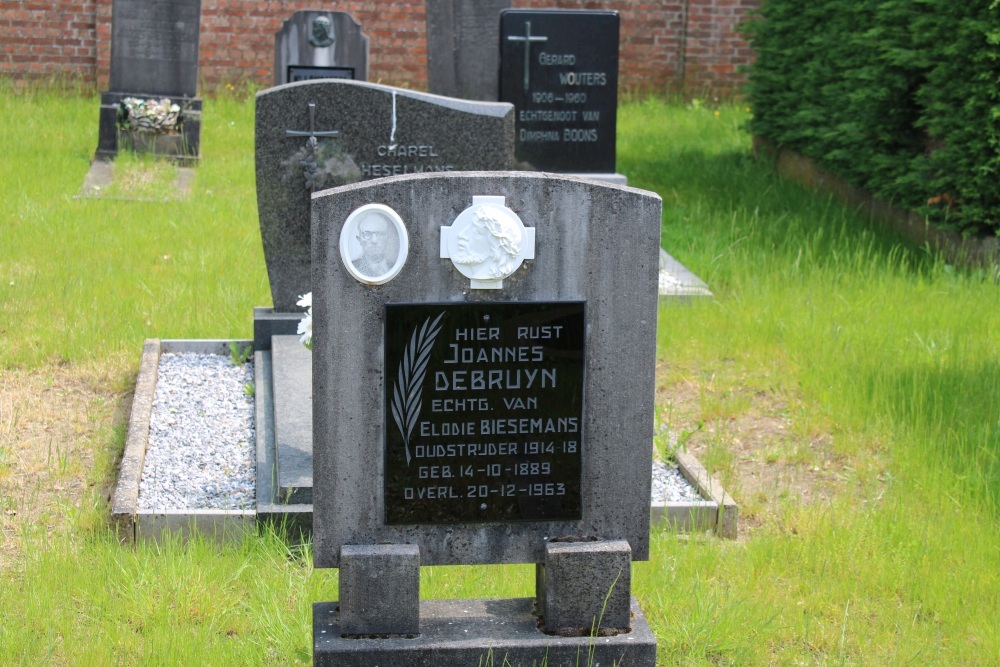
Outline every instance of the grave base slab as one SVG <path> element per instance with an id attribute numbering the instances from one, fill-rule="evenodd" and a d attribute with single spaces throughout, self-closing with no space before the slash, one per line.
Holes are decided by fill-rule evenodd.
<path id="1" fill-rule="evenodd" d="M 372 665 L 391 665 L 405 667 L 466 667 L 470 665 L 492 665 L 565 667 L 590 664 L 613 665 L 620 667 L 653 667 L 656 662 L 656 641 L 634 596 L 631 600 L 632 632 L 605 637 L 565 637 L 544 634 L 539 628 L 532 598 L 500 599 L 424 600 L 420 604 L 420 634 L 413 637 L 367 638 L 342 638 L 336 602 L 314 603 L 313 610 L 314 666 L 368 667 Z"/>

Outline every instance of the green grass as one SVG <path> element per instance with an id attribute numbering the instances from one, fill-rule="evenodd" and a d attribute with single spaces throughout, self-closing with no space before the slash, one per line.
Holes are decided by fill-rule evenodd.
<path id="1" fill-rule="evenodd" d="M 709 284 L 716 297 L 661 309 L 658 386 L 666 399 L 683 384 L 696 387 L 694 412 L 683 416 L 660 402 L 660 416 L 683 433 L 710 443 L 705 461 L 738 494 L 737 421 L 767 403 L 789 421 L 790 445 L 777 443 L 760 455 L 765 462 L 813 465 L 815 454 L 801 442 L 825 437 L 840 480 L 839 492 L 827 502 L 807 504 L 787 495 L 765 513 L 752 498 L 736 497 L 758 525 L 736 543 L 655 531 L 650 562 L 635 564 L 633 588 L 657 636 L 663 665 L 1000 665 L 1000 349 L 1000 289 L 989 273 L 951 268 L 922 248 L 910 246 L 861 214 L 785 181 L 748 157 L 747 110 L 734 106 L 692 108 L 649 100 L 625 104 L 620 111 L 619 168 L 634 186 L 656 190 L 664 199 L 663 246 Z M 206 99 L 201 160 L 189 199 L 173 202 L 75 199 L 96 144 L 98 99 L 94 95 L 43 93 L 13 96 L 0 93 L 0 140 L 9 158 L 0 162 L 0 368 L 44 374 L 61 365 L 97 367 L 109 401 L 133 381 L 144 337 L 250 337 L 252 306 L 270 303 L 257 225 L 252 162 L 252 99 Z M 120 549 L 104 527 L 108 509 L 101 487 L 110 480 L 125 433 L 109 415 L 97 431 L 93 487 L 82 505 L 52 508 L 62 518 L 56 529 L 25 529 L 25 556 L 0 578 L 0 664 L 308 664 L 310 656 L 310 603 L 336 597 L 336 572 L 312 571 L 310 549 L 296 550 L 270 534 L 227 548 L 196 541 Z M 528 596 L 534 591 L 531 566 L 423 568 L 423 597 Z M 0 484 L 12 469 L 12 453 L 0 447 Z"/>
<path id="2" fill-rule="evenodd" d="M 0 302 L 5 316 L 0 327 L 0 366 L 34 366 L 55 360 L 82 361 L 116 354 L 132 355 L 144 338 L 250 337 L 253 306 L 271 303 L 257 224 L 253 169 L 253 105 L 226 98 L 215 100 L 203 121 L 203 162 L 198 168 L 189 199 L 165 203 L 106 199 L 76 199 L 96 146 L 97 98 L 67 98 L 55 95 L 38 94 L 18 97 L 0 95 L 0 139 L 9 157 L 0 163 L 0 185 L 4 193 L 0 206 Z"/>
<path id="3" fill-rule="evenodd" d="M 660 380 L 665 389 L 692 378 L 712 378 L 712 389 L 702 388 L 701 419 L 721 423 L 750 409 L 747 393 L 760 393 L 785 406 L 794 430 L 830 432 L 835 453 L 845 464 L 845 495 L 822 507 L 789 503 L 745 545 L 692 542 L 659 535 L 651 564 L 636 566 L 655 580 L 670 570 L 670 587 L 682 596 L 665 595 L 661 657 L 684 664 L 1000 664 L 1000 645 L 991 629 L 997 625 L 1000 563 L 1000 400 L 1000 289 L 989 273 L 958 270 L 889 234 L 864 216 L 784 181 L 748 158 L 749 138 L 740 130 L 747 114 L 737 108 L 682 110 L 653 101 L 626 107 L 621 116 L 620 165 L 632 184 L 658 191 L 664 198 L 664 246 L 711 285 L 716 298 L 661 310 L 659 351 L 666 370 Z M 734 481 L 733 462 L 722 455 L 717 469 Z"/>

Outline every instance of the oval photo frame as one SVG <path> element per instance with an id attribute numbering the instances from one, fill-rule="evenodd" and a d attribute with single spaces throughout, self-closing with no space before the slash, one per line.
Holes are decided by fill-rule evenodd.
<path id="1" fill-rule="evenodd" d="M 390 207 L 380 204 L 368 204 L 353 211 L 345 221 L 340 234 L 340 252 L 343 264 L 351 276 L 361 283 L 371 285 L 385 284 L 397 276 L 405 264 L 409 251 L 408 232 L 400 216 Z"/>

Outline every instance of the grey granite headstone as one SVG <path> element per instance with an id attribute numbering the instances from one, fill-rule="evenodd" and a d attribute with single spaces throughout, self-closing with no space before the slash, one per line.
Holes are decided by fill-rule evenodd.
<path id="1" fill-rule="evenodd" d="M 428 88 L 431 93 L 474 100 L 497 101 L 499 81 L 499 17 L 501 11 L 510 7 L 510 0 L 425 0 L 426 16 Z"/>
<path id="2" fill-rule="evenodd" d="M 314 554 L 316 567 L 337 567 L 341 546 L 353 544 L 403 543 L 419 545 L 421 564 L 543 562 L 547 540 L 558 537 L 626 539 L 636 560 L 648 559 L 648 540 L 661 200 L 655 193 L 549 174 L 506 172 L 417 175 L 346 186 L 317 194 L 313 201 L 313 238 Z M 384 368 L 387 304 L 485 304 L 584 301 L 586 325 L 578 332 L 585 346 L 584 411 L 577 438 L 582 455 L 580 519 L 388 524 L 385 497 L 386 441 L 393 423 L 386 411 L 386 377 L 396 382 L 397 368 Z M 472 204 L 474 196 L 500 196 L 535 235 L 535 255 L 495 290 L 474 290 L 449 259 L 441 259 L 441 230 Z M 382 204 L 397 212 L 409 232 L 409 254 L 400 274 L 382 286 L 365 285 L 351 276 L 341 258 L 341 230 L 352 211 L 369 204 Z M 482 417 L 516 417 L 518 408 L 477 390 L 472 381 L 467 397 L 487 399 L 489 406 L 470 402 L 453 414 L 455 424 L 478 423 Z M 442 497 L 441 506 L 470 492 L 461 481 L 436 478 L 431 466 L 449 465 L 448 455 L 426 455 L 420 462 L 428 479 L 423 493 Z M 441 442 L 496 444 L 507 439 L 473 427 Z M 427 380 L 421 407 L 414 413 L 418 431 L 435 408 L 437 386 Z M 486 488 L 484 504 L 503 491 L 479 479 Z M 447 346 L 464 333 L 443 331 L 440 345 Z M 481 461 L 509 467 L 502 457 L 486 455 Z M 458 478 L 457 465 L 448 472 Z"/>
<path id="3" fill-rule="evenodd" d="M 290 82 L 320 78 L 343 78 L 364 81 L 368 80 L 369 38 L 361 31 L 361 25 L 348 12 L 303 10 L 295 12 L 292 17 L 284 22 L 281 30 L 275 33 L 274 84 L 279 85 Z"/>
<path id="4" fill-rule="evenodd" d="M 509 104 L 465 101 L 365 82 L 341 80 L 319 80 L 288 84 L 259 92 L 256 99 L 255 126 L 256 176 L 259 220 L 274 308 L 284 312 L 295 310 L 298 296 L 312 290 L 310 271 L 310 198 L 313 192 L 362 180 L 410 173 L 509 169 L 513 163 L 513 107 Z"/>
<path id="5" fill-rule="evenodd" d="M 168 0 L 153 2 L 142 0 L 114 0 L 112 4 L 112 38 L 109 89 L 114 91 L 184 97 L 194 97 L 197 92 L 201 0 Z"/>

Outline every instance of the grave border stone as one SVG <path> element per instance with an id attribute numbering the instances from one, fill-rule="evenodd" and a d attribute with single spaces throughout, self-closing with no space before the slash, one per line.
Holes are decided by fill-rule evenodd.
<path id="1" fill-rule="evenodd" d="M 138 491 L 149 432 L 149 417 L 155 390 L 159 355 L 165 352 L 196 352 L 228 355 L 230 343 L 246 346 L 251 341 L 227 339 L 146 339 L 142 351 L 128 425 L 125 448 L 112 502 L 110 518 L 121 544 L 131 545 L 137 541 L 159 540 L 165 530 L 187 536 L 193 532 L 222 541 L 230 540 L 246 534 L 249 527 L 245 522 L 255 514 L 258 525 L 269 524 L 283 531 L 291 539 L 307 539 L 312 530 L 312 504 L 280 504 L 272 478 L 274 466 L 274 408 L 271 396 L 271 354 L 254 340 L 255 421 L 257 480 L 256 513 L 252 510 L 168 510 L 158 513 L 139 512 L 137 508 Z M 739 509 L 733 497 L 711 476 L 693 455 L 677 451 L 676 462 L 681 473 L 708 501 L 650 504 L 651 524 L 666 523 L 684 533 L 707 530 L 724 539 L 736 539 Z M 285 314 L 289 317 L 282 321 L 298 323 L 299 314 Z"/>

